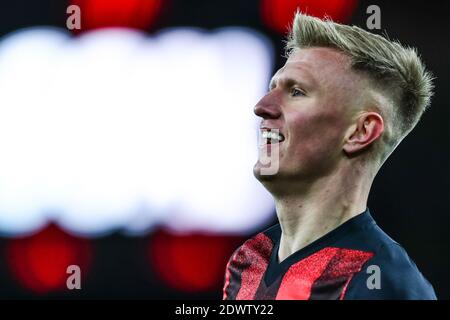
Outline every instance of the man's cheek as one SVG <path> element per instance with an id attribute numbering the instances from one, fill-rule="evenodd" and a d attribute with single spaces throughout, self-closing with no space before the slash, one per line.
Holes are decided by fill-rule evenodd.
<path id="1" fill-rule="evenodd" d="M 333 116 L 329 117 L 320 117 L 305 119 L 301 121 L 297 121 L 295 125 L 296 130 L 295 134 L 292 138 L 292 145 L 295 146 L 295 154 L 303 158 L 308 157 L 315 161 L 324 160 L 324 158 L 329 157 L 337 153 L 340 147 L 341 137 L 341 130 L 339 125 Z"/>
<path id="2" fill-rule="evenodd" d="M 336 123 L 334 116 L 318 115 L 317 116 L 305 117 L 297 120 L 294 124 L 294 138 L 296 143 L 310 144 L 318 146 L 322 145 L 328 138 L 335 136 L 338 131 Z"/>

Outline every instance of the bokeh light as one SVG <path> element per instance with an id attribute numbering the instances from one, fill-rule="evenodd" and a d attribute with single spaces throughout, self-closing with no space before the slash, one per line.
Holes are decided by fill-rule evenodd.
<path id="1" fill-rule="evenodd" d="M 152 266 L 159 278 L 172 288 L 186 292 L 198 292 L 210 290 L 218 290 L 223 283 L 225 266 L 230 256 L 242 239 L 211 234 L 178 234 L 165 230 L 161 230 L 152 235 L 149 247 L 149 260 Z"/>
<path id="2" fill-rule="evenodd" d="M 6 256 L 10 271 L 21 285 L 25 288 L 35 293 L 42 294 L 63 290 L 67 290 L 66 281 L 70 274 L 66 273 L 69 265 L 77 265 L 81 270 L 81 276 L 84 278 L 89 271 L 92 254 L 92 249 L 88 240 L 74 237 L 66 233 L 54 225 L 50 225 L 34 235 L 10 240 L 6 249 Z"/>
<path id="3" fill-rule="evenodd" d="M 338 22 L 348 22 L 356 8 L 358 1 L 356 0 L 261 0 L 261 5 L 260 10 L 263 21 L 269 27 L 282 34 L 286 34 L 291 26 L 292 20 L 296 11 L 299 10 L 310 15 L 315 16 L 320 18 L 329 17 Z"/>
<path id="4" fill-rule="evenodd" d="M 139 29 L 147 29 L 153 25 L 161 11 L 163 6 L 168 0 L 72 0 L 71 3 L 80 7 L 81 14 L 82 28 L 80 31 L 92 30 L 93 29 L 109 27 L 121 27 Z"/>

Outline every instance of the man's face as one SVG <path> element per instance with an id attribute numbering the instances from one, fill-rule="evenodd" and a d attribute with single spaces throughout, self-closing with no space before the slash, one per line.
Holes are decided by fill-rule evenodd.
<path id="1" fill-rule="evenodd" d="M 335 168 L 344 157 L 342 148 L 346 131 L 351 123 L 356 107 L 360 90 L 361 78 L 350 69 L 350 59 L 342 53 L 336 50 L 328 48 L 309 48 L 296 51 L 291 54 L 286 63 L 272 78 L 270 90 L 257 104 L 254 111 L 256 115 L 262 118 L 260 135 L 267 129 L 278 129 L 282 136 L 279 143 L 272 139 L 269 147 L 264 143 L 268 140 L 262 139 L 261 151 L 270 148 L 271 157 L 279 153 L 278 172 L 272 175 L 262 173 L 261 168 L 265 167 L 260 158 L 254 167 L 254 174 L 261 181 L 274 181 L 294 179 L 316 179 L 327 174 Z"/>

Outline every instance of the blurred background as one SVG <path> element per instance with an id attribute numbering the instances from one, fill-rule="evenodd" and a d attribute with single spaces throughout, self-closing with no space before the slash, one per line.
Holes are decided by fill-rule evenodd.
<path id="1" fill-rule="evenodd" d="M 434 287 L 439 299 L 450 299 L 449 133 L 448 128 L 450 92 L 450 47 L 448 43 L 448 3 L 431 1 L 406 2 L 350 0 L 49 0 L 0 2 L 0 298 L 50 299 L 65 298 L 220 299 L 226 262 L 231 254 L 245 239 L 276 222 L 271 196 L 253 178 L 252 167 L 256 159 L 256 128 L 259 120 L 252 114 L 253 107 L 266 90 L 271 75 L 285 63 L 283 46 L 287 28 L 297 7 L 311 14 L 367 28 L 367 6 L 375 4 L 381 8 L 381 30 L 374 30 L 416 47 L 436 77 L 436 93 L 431 106 L 413 133 L 398 148 L 381 170 L 373 186 L 368 205 L 379 225 L 404 247 Z M 67 290 L 68 265 L 78 265 L 81 270 L 81 290 Z M 80 8 L 80 29 L 76 24 L 76 7 Z"/>

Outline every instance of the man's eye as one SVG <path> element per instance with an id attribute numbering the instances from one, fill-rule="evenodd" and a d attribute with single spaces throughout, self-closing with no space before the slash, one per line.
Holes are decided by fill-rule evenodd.
<path id="1" fill-rule="evenodd" d="M 295 88 L 292 88 L 291 91 L 291 95 L 294 97 L 299 96 L 303 96 L 305 95 L 304 92 L 299 89 Z"/>

